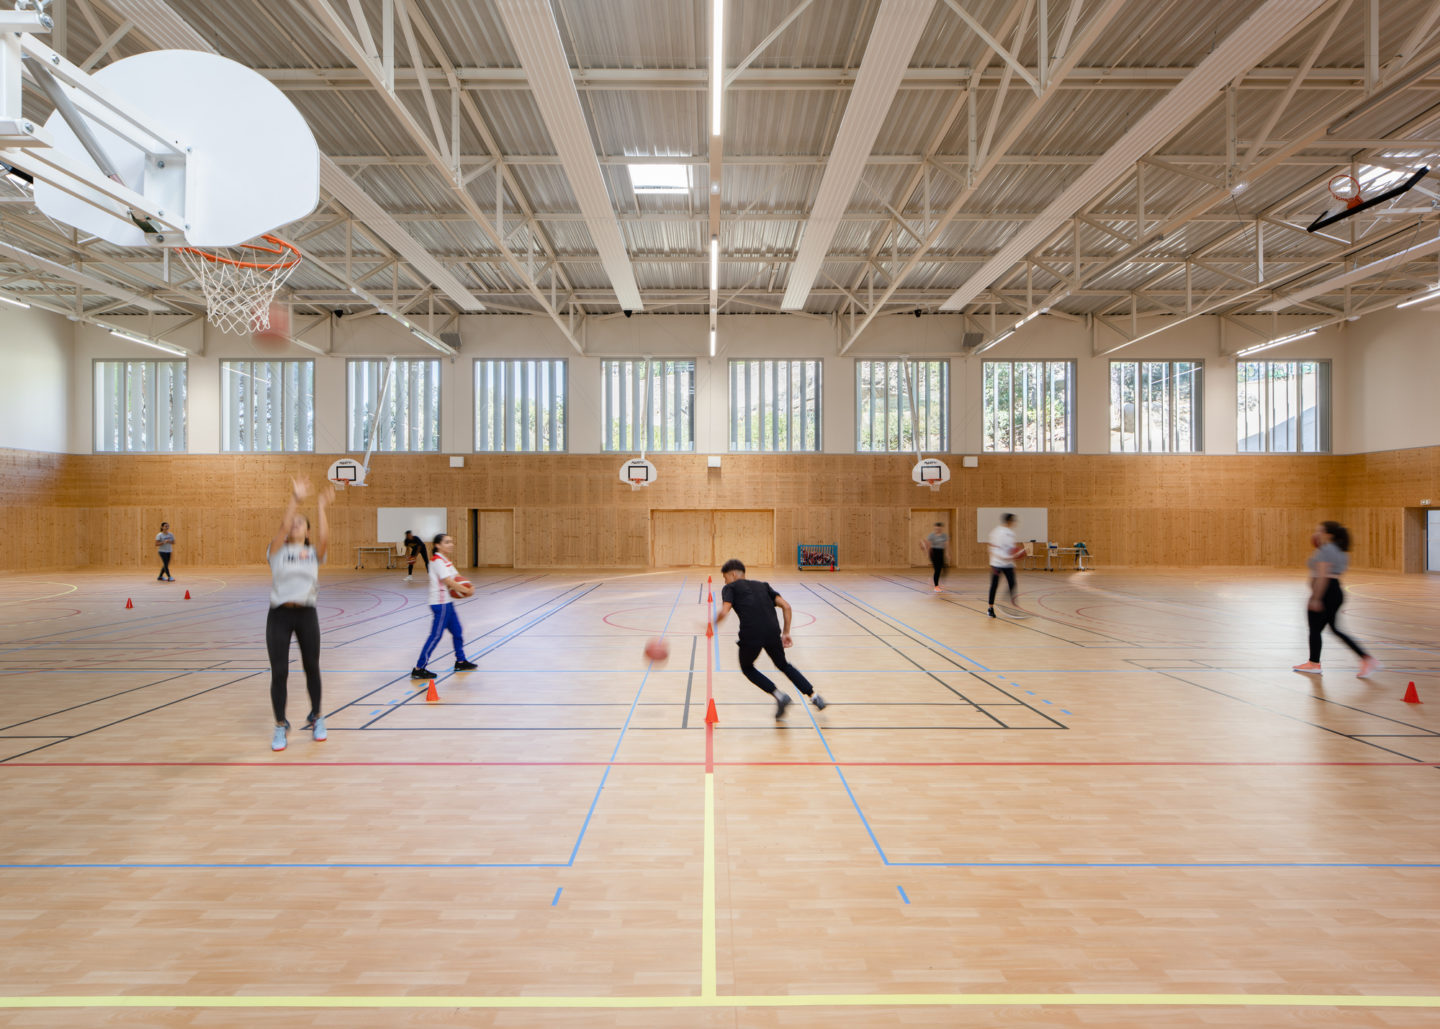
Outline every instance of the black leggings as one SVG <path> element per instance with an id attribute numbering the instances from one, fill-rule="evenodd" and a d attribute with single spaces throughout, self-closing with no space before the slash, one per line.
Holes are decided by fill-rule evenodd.
<path id="1" fill-rule="evenodd" d="M 933 584 L 938 587 L 943 573 L 945 552 L 944 548 L 930 548 L 929 553 L 934 570 L 933 577 Z"/>
<path id="2" fill-rule="evenodd" d="M 170 576 L 170 552 L 162 551 L 158 553 L 162 560 L 162 569 L 159 578 L 164 578 Z"/>
<path id="3" fill-rule="evenodd" d="M 317 610 L 313 607 L 275 607 L 270 609 L 266 626 L 266 643 L 271 669 L 271 697 L 276 725 L 286 724 L 287 683 L 291 634 L 295 636 L 298 642 L 310 701 L 310 718 L 319 717 L 321 704 L 320 647 L 320 633 Z"/>
<path id="4" fill-rule="evenodd" d="M 1339 579 L 1330 578 L 1321 599 L 1323 609 L 1319 611 L 1307 610 L 1309 629 L 1309 661 L 1319 663 L 1322 646 L 1322 631 L 1328 626 L 1334 635 L 1361 658 L 1369 657 L 1368 653 L 1353 639 L 1341 631 L 1336 624 L 1338 612 L 1344 601 L 1344 595 Z"/>
<path id="5" fill-rule="evenodd" d="M 991 566 L 990 571 L 989 599 L 988 600 L 989 606 L 993 607 L 996 597 L 999 580 L 1002 573 L 1007 581 L 1010 599 L 1013 603 L 1015 598 L 1016 584 L 1015 572 L 1013 567 L 998 567 Z"/>
<path id="6" fill-rule="evenodd" d="M 754 662 L 762 650 L 769 656 L 776 668 L 790 680 L 803 695 L 811 697 L 814 693 L 813 687 L 798 669 L 791 665 L 786 658 L 781 638 L 777 636 L 759 644 L 740 641 L 738 655 L 740 668 L 747 679 L 767 693 L 774 695 L 776 689 L 775 684 L 755 668 Z"/>

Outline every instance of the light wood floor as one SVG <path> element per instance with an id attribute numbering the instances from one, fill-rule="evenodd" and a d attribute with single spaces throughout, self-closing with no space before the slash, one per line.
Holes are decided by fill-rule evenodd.
<path id="1" fill-rule="evenodd" d="M 390 573 L 327 569 L 320 590 L 327 743 L 295 731 L 288 751 L 272 755 L 264 629 L 268 576 L 261 570 L 179 568 L 174 585 L 114 572 L 0 578 L 0 1026 L 609 1026 L 1437 1026 L 1440 1018 L 1440 577 L 1352 575 L 1342 623 L 1388 666 L 1369 682 L 1355 679 L 1356 658 L 1327 638 L 1323 679 L 1290 672 L 1305 657 L 1302 577 L 1236 570 L 1021 574 L 1023 620 L 985 618 L 980 574 L 954 573 L 940 596 L 919 569 L 879 573 L 761 571 L 796 607 L 794 660 L 831 704 L 822 713 L 796 703 L 784 721 L 736 669 L 733 620 L 705 639 L 706 570 L 635 574 L 476 572 L 477 596 L 459 606 L 476 672 L 451 674 L 448 640 L 437 659 L 439 703 L 407 677 L 430 620 L 422 586 Z M 640 645 L 663 631 L 673 647 L 667 666 L 648 668 Z M 291 720 L 299 726 L 307 704 L 297 660 L 291 673 Z M 1412 680 L 1424 704 L 1402 702 Z"/>

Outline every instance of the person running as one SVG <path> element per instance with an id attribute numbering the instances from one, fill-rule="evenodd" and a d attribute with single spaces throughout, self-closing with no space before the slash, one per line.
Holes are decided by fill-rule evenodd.
<path id="1" fill-rule="evenodd" d="M 432 679 L 438 676 L 426 666 L 430 657 L 446 629 L 450 632 L 454 641 L 455 671 L 467 671 L 477 669 L 477 665 L 465 658 L 463 632 L 453 604 L 451 590 L 456 589 L 463 598 L 473 595 L 473 586 L 457 586 L 457 581 L 462 581 L 453 563 L 455 542 L 452 536 L 442 533 L 434 537 L 432 555 L 428 563 L 429 585 L 429 602 L 433 618 L 430 632 L 411 675 L 411 679 Z"/>
<path id="2" fill-rule="evenodd" d="M 1356 677 L 1364 679 L 1382 668 L 1381 664 L 1358 643 L 1339 629 L 1336 619 L 1344 600 L 1341 578 L 1348 568 L 1349 531 L 1337 521 L 1325 521 L 1320 524 L 1311 537 L 1316 549 L 1307 561 L 1310 577 L 1310 595 L 1307 606 L 1309 633 L 1309 660 L 1294 667 L 1293 671 L 1311 674 L 1321 674 L 1322 631 L 1327 627 L 1348 647 L 1362 659 Z"/>
<path id="3" fill-rule="evenodd" d="M 168 522 L 162 522 L 159 533 L 155 536 L 155 544 L 162 562 L 162 569 L 156 581 L 174 581 L 170 571 L 170 562 L 175 536 L 170 532 Z"/>
<path id="4" fill-rule="evenodd" d="M 942 592 L 940 581 L 944 571 L 946 552 L 948 545 L 948 535 L 945 531 L 944 523 L 936 522 L 931 533 L 920 542 L 921 550 L 927 552 L 933 567 L 933 584 L 934 592 L 938 593 Z"/>
<path id="5" fill-rule="evenodd" d="M 1010 602 L 1015 605 L 1017 594 L 1016 589 L 1015 560 L 1018 546 L 1013 527 L 1016 520 L 1015 515 L 1006 512 L 988 537 L 990 579 L 988 601 L 988 617 L 996 618 L 994 603 L 1000 578 L 1003 574 L 1007 582 Z"/>
<path id="6" fill-rule="evenodd" d="M 408 528 L 405 532 L 405 543 L 408 553 L 407 575 L 404 581 L 412 581 L 414 565 L 417 557 L 423 562 L 423 568 L 427 574 L 429 570 L 429 561 L 423 540 L 413 535 Z"/>
<path id="7" fill-rule="evenodd" d="M 298 643 L 310 702 L 309 713 L 304 728 L 312 732 L 315 742 L 324 742 L 328 737 L 321 709 L 320 634 L 317 609 L 318 569 L 328 551 L 327 507 L 333 498 L 333 488 L 327 485 L 318 497 L 317 533 L 312 544 L 309 519 L 299 512 L 299 505 L 313 492 L 309 480 L 292 479 L 292 494 L 279 527 L 265 554 L 273 575 L 266 629 L 266 642 L 271 671 L 271 697 L 275 723 L 271 750 L 286 750 L 289 725 L 286 714 L 290 641 L 293 634 Z"/>
<path id="8" fill-rule="evenodd" d="M 789 695 L 777 689 L 774 683 L 754 667 L 755 660 L 763 650 L 775 665 L 818 710 L 828 705 L 798 669 L 787 661 L 784 650 L 792 645 L 791 632 L 792 608 L 767 582 L 746 579 L 744 563 L 731 558 L 721 568 L 725 583 L 722 592 L 722 606 L 715 619 L 716 628 L 733 608 L 739 619 L 738 643 L 740 668 L 747 679 L 774 698 L 777 704 L 775 718 L 780 719 L 791 702 Z M 777 624 L 774 608 L 783 611 L 783 628 Z"/>

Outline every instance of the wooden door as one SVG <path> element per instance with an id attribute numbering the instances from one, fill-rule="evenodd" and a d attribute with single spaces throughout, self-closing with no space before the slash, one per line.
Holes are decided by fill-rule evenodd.
<path id="1" fill-rule="evenodd" d="M 514 567 L 514 511 L 508 510 L 476 510 L 474 514 L 475 536 L 474 567 Z"/>
<path id="2" fill-rule="evenodd" d="M 714 511 L 713 562 L 718 565 L 731 558 L 737 558 L 749 567 L 769 567 L 775 564 L 774 541 L 774 512 L 767 510 L 753 511 L 731 510 Z"/>
<path id="3" fill-rule="evenodd" d="M 714 563 L 712 542 L 713 530 L 712 512 L 705 510 L 651 510 L 651 564 L 657 567 L 709 566 Z"/>
<path id="4" fill-rule="evenodd" d="M 934 523 L 939 522 L 945 526 L 944 530 L 950 537 L 950 544 L 947 554 L 947 563 L 954 564 L 955 543 L 952 511 L 948 509 L 910 509 L 910 533 L 911 539 L 908 543 L 911 566 L 930 567 L 928 548 L 922 549 L 921 543 L 934 529 Z"/>

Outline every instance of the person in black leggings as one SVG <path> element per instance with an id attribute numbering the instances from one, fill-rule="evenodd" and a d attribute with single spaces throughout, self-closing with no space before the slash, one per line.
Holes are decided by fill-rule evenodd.
<path id="1" fill-rule="evenodd" d="M 945 566 L 946 551 L 948 544 L 948 535 L 943 522 L 935 522 L 931 533 L 920 542 L 921 550 L 927 552 L 933 567 L 933 586 L 934 592 L 942 592 L 940 582 Z"/>
<path id="2" fill-rule="evenodd" d="M 1337 638 L 1362 659 L 1356 676 L 1364 679 L 1382 667 L 1358 642 L 1339 629 L 1336 619 L 1345 598 L 1340 578 L 1348 568 L 1350 539 L 1348 530 L 1338 522 L 1326 521 L 1319 525 L 1311 538 L 1316 548 L 1307 562 L 1311 577 L 1307 616 L 1309 631 L 1309 660 L 1294 667 L 1294 671 L 1311 674 L 1321 674 L 1322 631 L 1328 627 Z"/>
<path id="3" fill-rule="evenodd" d="M 271 750 L 285 750 L 289 725 L 286 714 L 290 638 L 294 636 L 298 642 L 310 703 L 309 715 L 305 725 L 318 743 L 326 740 L 327 732 L 321 708 L 320 637 L 317 608 L 318 568 L 328 549 L 327 507 L 334 494 L 330 486 L 318 496 L 318 530 L 312 544 L 309 519 L 298 511 L 299 505 L 311 492 L 309 480 L 292 480 L 292 495 L 279 528 L 266 553 L 272 572 L 272 586 L 266 628 L 266 642 L 271 670 L 271 697 L 275 724 Z"/>

